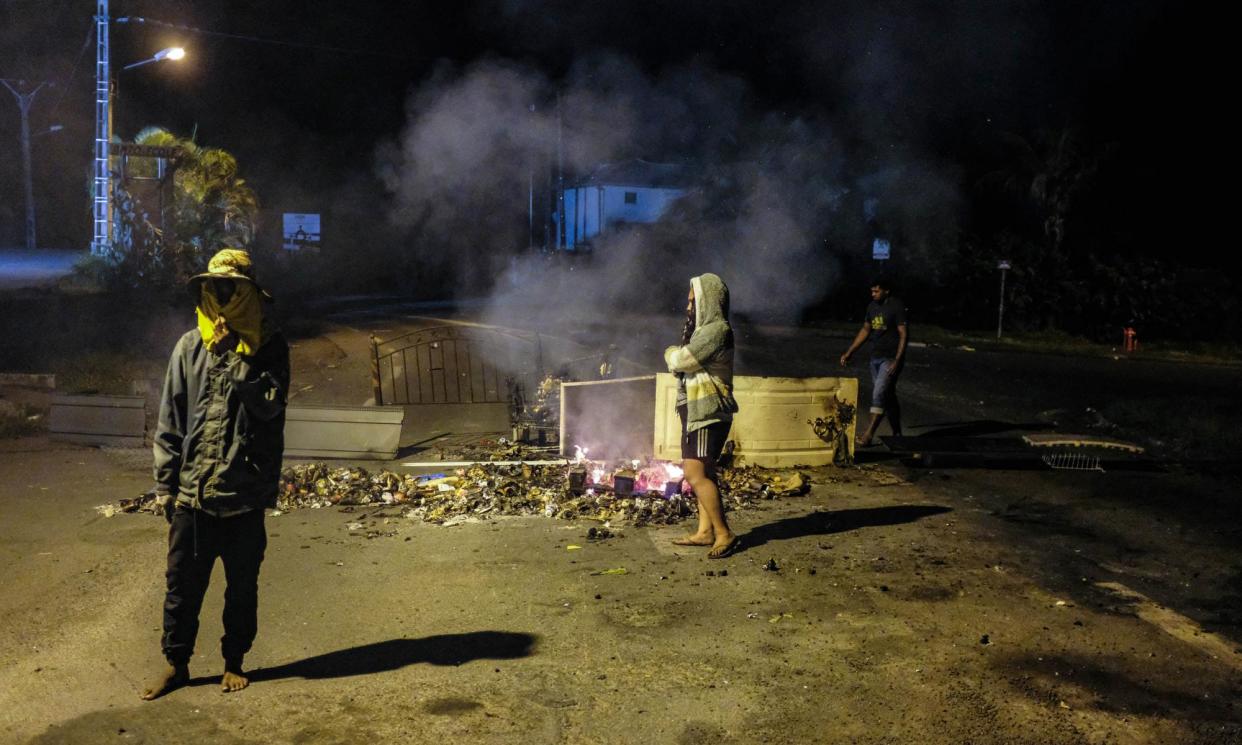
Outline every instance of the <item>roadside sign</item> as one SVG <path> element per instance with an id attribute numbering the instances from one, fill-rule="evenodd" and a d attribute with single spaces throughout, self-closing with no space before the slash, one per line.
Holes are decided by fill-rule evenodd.
<path id="1" fill-rule="evenodd" d="M 309 250 L 318 250 L 320 246 L 320 213 L 283 213 L 283 248 L 290 251 Z"/>
<path id="2" fill-rule="evenodd" d="M 880 238 L 875 238 L 873 242 L 873 260 L 889 260 L 891 256 L 891 245 L 888 240 Z"/>
<path id="3" fill-rule="evenodd" d="M 1007 260 L 1000 260 L 997 266 L 998 270 L 1007 270 L 1011 269 L 1011 263 Z"/>

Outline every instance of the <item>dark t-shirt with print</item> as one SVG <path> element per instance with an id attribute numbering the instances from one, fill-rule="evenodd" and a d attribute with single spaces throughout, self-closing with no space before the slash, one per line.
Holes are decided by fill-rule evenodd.
<path id="1" fill-rule="evenodd" d="M 898 325 L 907 325 L 906 310 L 903 302 L 891 295 L 882 302 L 873 301 L 868 305 L 866 313 L 866 322 L 870 330 L 870 339 L 873 358 L 895 358 L 899 347 Z"/>

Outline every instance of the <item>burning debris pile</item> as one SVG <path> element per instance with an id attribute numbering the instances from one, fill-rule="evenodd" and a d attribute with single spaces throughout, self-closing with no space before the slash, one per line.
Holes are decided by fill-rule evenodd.
<path id="1" fill-rule="evenodd" d="M 567 465 L 500 464 L 480 463 L 450 472 L 419 476 L 383 471 L 371 473 L 361 468 L 332 468 L 320 462 L 285 468 L 277 507 L 282 511 L 333 506 L 401 505 L 406 517 L 439 524 L 453 518 L 498 515 L 539 515 L 569 520 L 581 518 L 634 526 L 675 523 L 692 512 L 688 501 L 679 491 L 668 497 L 630 488 L 619 491 L 609 482 L 584 480 L 579 488 L 571 488 Z"/>
<path id="2" fill-rule="evenodd" d="M 624 461 L 611 466 L 582 458 L 574 462 L 554 465 L 481 463 L 447 472 L 425 475 L 401 474 L 386 470 L 374 472 L 358 467 L 334 467 L 321 462 L 297 465 L 283 469 L 276 508 L 283 512 L 306 508 L 397 507 L 406 518 L 439 524 L 500 515 L 537 515 L 566 520 L 587 519 L 617 526 L 672 525 L 695 513 L 694 498 L 677 465 L 662 461 Z M 729 509 L 751 509 L 760 501 L 808 493 L 811 484 L 805 474 L 748 467 L 720 471 L 721 495 Z M 106 506 L 108 517 L 117 512 L 155 511 L 152 493 Z"/>

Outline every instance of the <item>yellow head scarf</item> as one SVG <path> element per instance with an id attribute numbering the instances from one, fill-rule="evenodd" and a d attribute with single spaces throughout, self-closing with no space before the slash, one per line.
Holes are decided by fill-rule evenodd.
<path id="1" fill-rule="evenodd" d="M 229 331 L 233 332 L 238 340 L 235 350 L 239 354 L 251 356 L 258 352 L 262 342 L 262 315 L 261 300 L 257 289 L 253 283 L 243 280 L 235 280 L 235 290 L 228 303 L 221 307 L 208 282 L 201 282 L 199 303 L 196 309 L 198 327 L 206 345 L 210 351 L 216 352 L 221 338 Z"/>

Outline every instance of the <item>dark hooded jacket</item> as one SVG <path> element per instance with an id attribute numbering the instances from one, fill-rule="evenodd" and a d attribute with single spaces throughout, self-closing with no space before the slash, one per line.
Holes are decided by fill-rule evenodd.
<path id="1" fill-rule="evenodd" d="M 687 344 L 666 348 L 665 359 L 669 372 L 681 374 L 687 409 L 686 423 L 687 431 L 695 431 L 712 423 L 730 421 L 738 407 L 733 395 L 733 373 L 734 337 L 728 321 L 729 305 L 729 292 L 722 279 L 715 274 L 707 273 L 691 279 L 695 302 L 695 328 Z"/>
<path id="2" fill-rule="evenodd" d="M 224 517 L 274 505 L 280 473 L 289 373 L 289 347 L 280 331 L 268 331 L 257 353 L 250 357 L 230 350 L 218 354 L 208 351 L 197 328 L 183 335 L 174 349 L 166 373 L 154 446 L 154 472 L 157 494 L 175 495 L 178 504 Z"/>

